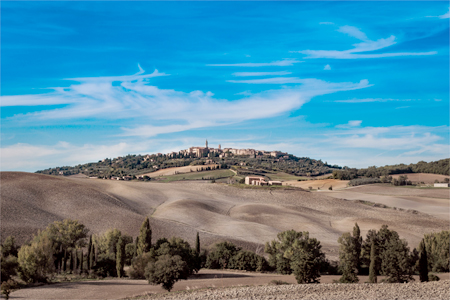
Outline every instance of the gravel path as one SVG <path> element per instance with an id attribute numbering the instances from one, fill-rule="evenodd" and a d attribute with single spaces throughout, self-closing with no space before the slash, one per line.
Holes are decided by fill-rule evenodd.
<path id="1" fill-rule="evenodd" d="M 195 300 L 202 299 L 238 299 L 242 300 L 253 299 L 263 300 L 292 299 L 307 299 L 311 300 L 318 299 L 337 300 L 388 299 L 425 299 L 429 300 L 440 299 L 450 300 L 450 280 L 424 283 L 416 282 L 405 284 L 327 284 L 305 285 L 262 286 L 254 287 L 237 287 L 221 289 L 211 289 L 197 290 L 185 292 L 161 294 L 148 296 L 146 299 Z"/>

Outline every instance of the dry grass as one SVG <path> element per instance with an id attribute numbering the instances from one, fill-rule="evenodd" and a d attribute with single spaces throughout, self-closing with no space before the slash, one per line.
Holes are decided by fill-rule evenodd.
<path id="1" fill-rule="evenodd" d="M 328 190 L 328 189 L 331 185 L 333 190 L 334 190 L 346 188 L 349 181 L 344 180 L 330 179 L 317 179 L 319 180 L 297 181 L 289 181 L 283 182 L 283 185 L 287 185 L 291 186 L 300 187 L 304 189 L 309 189 L 309 187 L 312 187 L 312 189 Z"/>
<path id="2" fill-rule="evenodd" d="M 398 179 L 399 176 L 405 175 L 409 178 L 407 179 L 410 180 L 414 183 L 419 183 L 423 182 L 426 184 L 431 184 L 435 182 L 436 179 L 440 182 L 441 182 L 445 180 L 445 178 L 450 178 L 450 176 L 442 175 L 438 174 L 420 173 L 409 173 L 405 174 L 402 174 L 390 175 L 394 178 Z"/>

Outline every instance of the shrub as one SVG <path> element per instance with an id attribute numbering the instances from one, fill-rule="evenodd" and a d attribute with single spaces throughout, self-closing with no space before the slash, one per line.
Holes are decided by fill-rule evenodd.
<path id="1" fill-rule="evenodd" d="M 181 257 L 177 255 L 173 256 L 167 254 L 159 257 L 156 262 L 150 262 L 147 266 L 145 270 L 145 276 L 149 283 L 155 285 L 162 284 L 162 287 L 168 291 L 172 289 L 175 282 L 182 279 L 187 279 L 189 275 L 190 271 L 187 263 L 183 261 Z"/>
<path id="2" fill-rule="evenodd" d="M 131 266 L 129 269 L 128 274 L 132 279 L 145 279 L 145 269 L 150 262 L 154 262 L 156 259 L 156 255 L 155 253 L 152 249 L 150 252 L 142 254 L 132 259 Z"/>
<path id="3" fill-rule="evenodd" d="M 18 262 L 20 266 L 20 272 L 19 274 L 22 280 L 26 282 L 47 282 L 48 279 L 55 270 L 53 255 L 54 254 L 53 243 L 47 231 L 39 232 L 30 245 L 25 245 L 21 247 L 18 253 Z"/>
<path id="4" fill-rule="evenodd" d="M 429 273 L 428 276 L 428 280 L 431 281 L 439 281 L 440 279 L 441 278 L 436 275 L 431 273 Z"/>
<path id="5" fill-rule="evenodd" d="M 12 276 L 18 275 L 17 274 L 17 270 L 19 265 L 18 262 L 17 258 L 15 256 L 9 255 L 8 257 L 4 257 L 3 254 L 0 259 L 1 275 L 1 280 L 2 282 L 10 280 Z"/>
<path id="6" fill-rule="evenodd" d="M 100 254 L 95 265 L 92 269 L 94 274 L 99 277 L 117 277 L 116 261 L 114 258 L 113 254 L 110 255 L 106 254 Z"/>
<path id="7" fill-rule="evenodd" d="M 284 281 L 278 280 L 271 280 L 269 283 L 269 285 L 290 285 L 290 283 Z"/>
<path id="8" fill-rule="evenodd" d="M 230 242 L 222 242 L 215 245 L 212 251 L 208 254 L 205 266 L 210 269 L 222 269 L 227 268 L 232 257 L 236 255 L 241 249 Z"/>

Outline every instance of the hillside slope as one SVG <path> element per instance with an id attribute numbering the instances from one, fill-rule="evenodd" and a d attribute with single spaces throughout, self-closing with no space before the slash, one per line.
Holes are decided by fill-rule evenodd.
<path id="1" fill-rule="evenodd" d="M 257 246 L 275 238 L 278 232 L 291 229 L 302 231 L 309 231 L 310 235 L 319 239 L 330 257 L 337 257 L 337 239 L 344 232 L 351 231 L 355 222 L 359 223 L 363 236 L 370 229 L 379 229 L 383 223 L 395 230 L 413 246 L 417 246 L 424 233 L 448 229 L 448 221 L 436 218 L 430 215 L 369 206 L 351 201 L 329 197 L 324 193 L 314 193 L 298 190 L 242 189 L 221 184 L 213 184 L 205 182 L 180 182 L 174 183 L 132 182 L 76 178 L 64 178 L 45 175 L 15 172 L 2 172 L 1 177 L 1 227 L 2 239 L 9 235 L 15 235 L 20 242 L 26 240 L 39 229 L 43 229 L 51 222 L 68 218 L 77 219 L 87 226 L 93 233 L 101 233 L 110 228 L 117 228 L 135 237 L 145 216 L 150 214 L 154 240 L 160 237 L 179 236 L 194 244 L 195 235 L 199 230 L 203 247 L 220 240 L 230 240 L 255 252 Z"/>

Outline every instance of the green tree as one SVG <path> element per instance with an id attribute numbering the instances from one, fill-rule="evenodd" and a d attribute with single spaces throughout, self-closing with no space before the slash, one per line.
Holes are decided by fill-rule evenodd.
<path id="1" fill-rule="evenodd" d="M 197 232 L 196 239 L 196 248 L 195 248 L 197 253 L 200 253 L 201 249 L 200 248 L 200 243 L 199 232 Z"/>
<path id="2" fill-rule="evenodd" d="M 116 264 L 117 274 L 118 278 L 123 277 L 124 273 L 125 251 L 125 248 L 123 240 L 120 236 L 116 247 L 117 249 Z"/>
<path id="3" fill-rule="evenodd" d="M 357 276 L 358 258 L 357 248 L 356 243 L 356 239 L 349 234 L 351 233 L 345 233 L 338 239 L 339 247 L 339 268 L 342 273 L 342 275 L 338 282 L 345 283 L 357 283 L 359 280 Z"/>
<path id="4" fill-rule="evenodd" d="M 298 283 L 318 283 L 320 275 L 320 266 L 324 263 L 325 257 L 324 253 L 321 250 L 320 242 L 314 238 L 310 238 L 308 232 L 302 232 L 300 238 L 295 240 L 290 248 L 286 250 L 285 255 L 288 260 L 290 260 L 290 266 Z"/>
<path id="5" fill-rule="evenodd" d="M 149 251 L 151 247 L 152 230 L 151 229 L 149 219 L 147 216 L 146 218 L 142 225 L 141 225 L 139 237 L 137 245 L 137 255 L 140 255 L 144 253 Z"/>
<path id="6" fill-rule="evenodd" d="M 3 257 L 7 257 L 11 255 L 17 257 L 19 248 L 15 243 L 15 239 L 13 236 L 9 236 L 5 239 L 4 243 L 1 244 L 1 254 Z"/>
<path id="7" fill-rule="evenodd" d="M 221 269 L 228 268 L 231 258 L 236 255 L 241 248 L 236 246 L 230 242 L 222 242 L 216 244 L 208 255 L 206 261 L 206 268 L 215 269 Z"/>
<path id="8" fill-rule="evenodd" d="M 134 258 L 136 250 L 135 248 L 135 244 L 133 243 L 129 243 L 125 245 L 125 265 L 129 265 L 131 264 L 131 260 Z"/>
<path id="9" fill-rule="evenodd" d="M 23 245 L 18 252 L 18 262 L 20 266 L 20 277 L 27 282 L 46 282 L 51 274 L 55 271 L 54 260 L 54 244 L 51 237 L 47 231 L 43 231 L 38 233 L 34 238 L 30 245 Z"/>
<path id="10" fill-rule="evenodd" d="M 420 281 L 423 282 L 427 282 L 428 280 L 428 264 L 427 253 L 425 244 L 424 240 L 422 240 L 419 246 L 420 255 L 419 260 L 419 271 Z"/>
<path id="11" fill-rule="evenodd" d="M 91 250 L 89 254 L 89 270 L 92 270 L 93 267 L 95 262 L 95 245 L 92 245 Z"/>
<path id="12" fill-rule="evenodd" d="M 13 276 L 17 275 L 17 270 L 19 266 L 17 257 L 10 255 L 6 257 L 2 255 L 1 255 L 0 259 L 1 275 L 1 280 L 2 282 L 10 280 L 12 276 Z"/>
<path id="13" fill-rule="evenodd" d="M 273 240 L 270 242 L 266 242 L 265 247 L 265 252 L 269 254 L 269 265 L 277 270 L 277 273 L 284 274 L 292 274 L 291 261 L 285 256 L 285 252 L 291 248 L 296 240 L 302 238 L 303 234 L 302 232 L 297 232 L 293 230 L 289 230 L 279 233 L 277 236 L 278 240 Z"/>
<path id="14" fill-rule="evenodd" d="M 87 266 L 87 270 L 90 270 L 91 268 L 91 258 L 92 242 L 92 235 L 90 235 L 89 240 L 87 252 L 86 258 Z"/>
<path id="15" fill-rule="evenodd" d="M 187 263 L 183 261 L 181 257 L 177 255 L 173 256 L 167 254 L 159 257 L 156 262 L 150 262 L 147 267 L 145 272 L 145 276 L 149 283 L 157 285 L 162 283 L 162 287 L 168 291 L 172 289 L 175 282 L 182 279 L 187 279 L 189 275 L 189 269 Z"/>
<path id="16" fill-rule="evenodd" d="M 399 283 L 408 282 L 413 279 L 412 276 L 412 267 L 410 263 L 409 254 L 409 248 L 406 241 L 400 239 L 395 231 L 393 231 L 393 236 L 385 244 L 385 248 L 383 252 L 381 252 L 381 271 L 387 278 L 383 281 L 390 282 L 395 282 Z"/>
<path id="17" fill-rule="evenodd" d="M 369 277 L 369 283 L 377 283 L 377 278 L 376 263 L 376 259 L 375 244 L 376 243 L 372 242 L 370 254 L 370 258 Z"/>
<path id="18" fill-rule="evenodd" d="M 430 271 L 437 272 L 449 272 L 450 260 L 450 230 L 447 230 L 436 233 L 426 234 L 424 237 L 424 242 L 426 247 L 428 262 L 428 266 Z"/>

